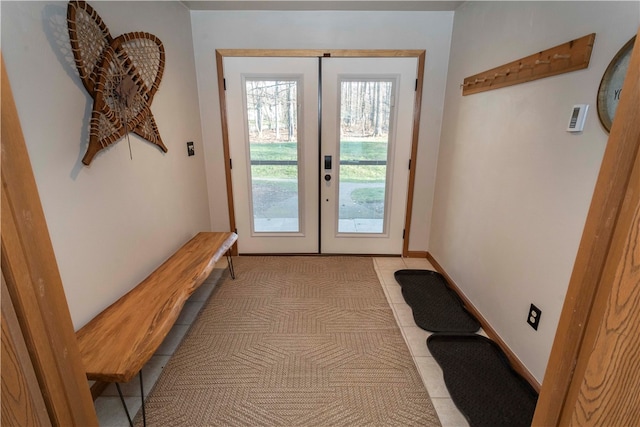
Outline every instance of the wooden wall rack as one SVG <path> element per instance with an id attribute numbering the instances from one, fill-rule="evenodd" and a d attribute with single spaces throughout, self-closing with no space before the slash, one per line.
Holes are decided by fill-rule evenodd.
<path id="1" fill-rule="evenodd" d="M 595 38 L 595 32 L 585 36 L 503 65 L 466 78 L 461 85 L 463 96 L 522 83 L 581 69 L 588 67 Z"/>

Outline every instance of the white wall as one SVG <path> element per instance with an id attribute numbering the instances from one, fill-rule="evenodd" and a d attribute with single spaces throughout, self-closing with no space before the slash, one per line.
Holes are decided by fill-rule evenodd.
<path id="1" fill-rule="evenodd" d="M 601 77 L 614 54 L 636 33 L 640 18 L 639 2 L 469 2 L 457 9 L 455 17 L 429 250 L 537 379 L 542 380 L 608 135 L 600 125 L 596 111 L 596 96 Z M 588 34 L 597 33 L 588 69 L 464 97 L 459 86 L 466 77 Z M 591 104 L 584 132 L 576 135 L 565 132 L 572 104 Z M 530 302 L 542 309 L 541 326 L 536 333 L 525 321 Z"/>
<path id="2" fill-rule="evenodd" d="M 197 232 L 210 230 L 202 141 L 189 11 L 179 2 L 91 2 L 114 37 L 126 32 L 147 31 L 162 39 L 166 53 L 166 65 L 163 79 L 151 106 L 162 138 L 169 151 L 165 155 L 156 147 L 131 134 L 132 161 L 126 139 L 99 153 L 88 168 L 81 163 L 87 144 L 92 100 L 82 85 L 73 63 L 66 26 L 66 2 L 12 2 L 2 1 L 2 51 L 13 90 L 25 138 L 74 324 L 77 329 L 135 285 Z M 186 157 L 186 141 L 195 141 L 196 157 Z"/>
<path id="3" fill-rule="evenodd" d="M 224 164 L 215 60 L 215 49 L 249 48 L 270 49 L 426 49 L 426 66 L 416 176 L 416 181 L 421 184 L 416 187 L 409 250 L 427 250 L 436 164 L 453 16 L 453 12 L 344 12 L 224 11 L 192 11 L 193 34 L 205 150 L 212 227 L 216 229 L 228 229 L 229 223 L 226 199 Z"/>

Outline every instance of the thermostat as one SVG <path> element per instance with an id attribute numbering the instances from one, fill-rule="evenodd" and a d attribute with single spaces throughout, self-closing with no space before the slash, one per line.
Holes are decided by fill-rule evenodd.
<path id="1" fill-rule="evenodd" d="M 583 129 L 589 105 L 587 104 L 578 104 L 573 106 L 569 122 L 566 130 L 569 132 L 581 132 Z"/>

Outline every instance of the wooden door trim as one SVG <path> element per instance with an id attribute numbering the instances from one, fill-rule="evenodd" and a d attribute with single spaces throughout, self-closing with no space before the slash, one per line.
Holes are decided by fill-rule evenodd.
<path id="1" fill-rule="evenodd" d="M 243 49 L 218 49 L 215 51 L 224 57 L 319 57 L 347 57 L 352 58 L 375 57 L 417 57 L 424 53 L 424 50 L 360 50 L 338 49 Z"/>
<path id="2" fill-rule="evenodd" d="M 567 402 L 561 416 L 560 425 L 604 425 L 619 426 L 640 424 L 640 414 L 638 410 L 638 396 L 635 389 L 639 376 L 640 360 L 636 357 L 640 336 L 637 329 L 640 324 L 640 253 L 638 249 L 640 238 L 640 149 L 636 153 L 634 168 L 615 229 L 611 247 L 605 265 L 602 277 L 585 331 L 585 335 L 572 382 L 567 395 Z M 640 113 L 640 109 L 636 109 L 636 118 Z"/>
<path id="3" fill-rule="evenodd" d="M 404 227 L 405 237 L 403 241 L 402 256 L 409 256 L 409 241 L 413 204 L 413 196 L 415 185 L 415 175 L 419 135 L 425 62 L 426 54 L 425 50 L 360 50 L 338 49 L 216 49 L 216 66 L 220 108 L 227 197 L 230 226 L 231 231 L 236 229 L 229 148 L 228 121 L 226 107 L 226 98 L 223 62 L 224 57 L 319 57 L 364 58 L 389 58 L 416 57 L 418 61 L 417 79 L 413 123 L 409 178 Z M 237 256 L 237 244 L 232 252 Z"/>
<path id="4" fill-rule="evenodd" d="M 24 338 L 3 275 L 1 285 L 1 295 L 0 299 L 2 315 L 2 353 L 0 358 L 2 375 L 2 413 L 0 422 L 6 425 L 25 426 L 35 425 L 42 426 L 51 426 L 51 424 L 41 391 L 32 365 Z"/>
<path id="5" fill-rule="evenodd" d="M 569 285 L 543 382 L 532 426 L 555 426 L 564 423 L 573 412 L 578 394 L 576 387 L 580 386 L 584 377 L 584 369 L 593 349 L 595 335 L 586 331 L 599 327 L 603 314 L 603 305 L 612 288 L 610 277 L 604 275 L 607 258 L 621 242 L 612 242 L 619 221 L 640 145 L 640 123 L 637 119 L 640 114 L 640 43 L 636 43 L 623 87 L 621 98 L 603 159 Z M 635 168 L 640 167 L 636 162 Z"/>
<path id="6" fill-rule="evenodd" d="M 417 160 L 418 143 L 420 124 L 421 111 L 424 75 L 424 71 L 426 52 L 423 50 L 418 56 L 418 64 L 416 88 L 414 103 L 414 113 L 412 135 L 412 142 L 410 160 L 410 164 L 408 188 L 405 217 L 405 237 L 403 243 L 403 249 L 402 253 L 403 257 L 409 257 L 409 248 L 410 232 L 412 216 L 413 200 L 415 185 L 415 179 Z"/>
<path id="7" fill-rule="evenodd" d="M 224 55 L 221 50 L 216 50 L 216 60 L 217 78 L 221 119 L 223 151 L 225 166 L 226 190 L 230 230 L 237 233 L 237 229 L 235 215 L 235 209 L 232 188 L 231 163 L 229 143 L 228 125 L 226 101 L 226 91 L 224 75 L 223 60 L 224 56 L 234 56 L 232 55 Z M 231 255 L 238 255 L 238 244 L 235 244 L 231 250 Z"/>
<path id="8" fill-rule="evenodd" d="M 81 360 L 69 311 L 37 189 L 5 66 L 2 59 L 2 110 L 1 115 L 2 153 L 1 164 L 2 196 L 1 219 L 2 273 L 14 306 L 36 376 L 52 424 L 70 426 L 92 426 L 98 423 Z"/>

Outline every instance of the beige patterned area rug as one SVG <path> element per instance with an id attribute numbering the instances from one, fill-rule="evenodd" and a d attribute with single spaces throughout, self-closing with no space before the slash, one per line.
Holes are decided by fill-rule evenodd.
<path id="1" fill-rule="evenodd" d="M 151 426 L 440 426 L 438 418 L 385 297 L 370 258 L 360 257 L 237 257 L 234 261 L 237 278 L 233 281 L 228 275 L 216 287 L 183 341 L 165 368 L 146 402 L 147 423 Z"/>

